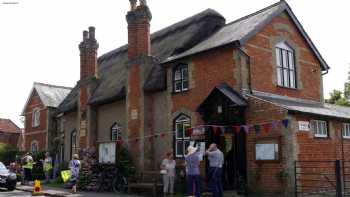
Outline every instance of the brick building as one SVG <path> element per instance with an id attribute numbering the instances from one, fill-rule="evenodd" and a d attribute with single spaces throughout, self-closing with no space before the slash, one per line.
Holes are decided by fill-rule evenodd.
<path id="1" fill-rule="evenodd" d="M 21 129 L 13 122 L 9 119 L 6 119 L 0 118 L 0 143 L 2 143 L 10 145 L 19 149 L 21 149 L 21 142 L 22 144 L 21 135 Z"/>
<path id="2" fill-rule="evenodd" d="M 68 161 L 73 154 L 85 148 L 96 147 L 100 152 L 100 161 L 115 161 L 115 152 L 116 142 L 121 139 L 128 148 L 138 170 L 149 169 L 158 169 L 161 160 L 167 151 L 173 151 L 178 163 L 182 163 L 186 148 L 191 143 L 207 145 L 215 141 L 224 152 L 228 165 L 225 173 L 231 175 L 225 182 L 227 188 L 236 188 L 246 184 L 247 188 L 265 193 L 272 193 L 286 191 L 286 195 L 294 193 L 294 160 L 328 160 L 345 158 L 343 152 L 339 150 L 340 144 L 347 151 L 350 147 L 345 139 L 350 138 L 350 109 L 324 104 L 322 76 L 327 73 L 329 68 L 287 3 L 282 1 L 227 24 L 225 18 L 214 10 L 209 9 L 154 33 L 150 34 L 151 11 L 146 4 L 135 5 L 135 1 L 131 1 L 131 9 L 126 15 L 128 26 L 128 44 L 105 54 L 97 58 L 98 45 L 93 26 L 83 33 L 83 40 L 80 44 L 80 80 L 59 107 L 61 113 L 58 118 L 61 141 L 61 158 Z M 277 175 L 284 172 L 290 175 L 285 182 L 280 181 Z M 191 132 L 201 132 L 205 135 L 195 138 L 190 136 Z M 205 175 L 205 161 L 202 170 Z"/>
<path id="3" fill-rule="evenodd" d="M 40 83 L 35 82 L 24 107 L 21 115 L 25 118 L 24 131 L 24 150 L 33 152 L 40 151 L 53 150 L 54 146 L 54 138 L 57 137 L 56 132 L 56 127 L 54 119 L 52 117 L 57 111 L 57 107 L 63 100 L 71 90 L 71 88 Z"/>

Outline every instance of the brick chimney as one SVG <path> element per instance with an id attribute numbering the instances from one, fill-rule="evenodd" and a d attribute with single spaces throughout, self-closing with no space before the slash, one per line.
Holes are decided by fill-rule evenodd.
<path id="1" fill-rule="evenodd" d="M 91 77 L 93 76 L 98 77 L 97 60 L 97 50 L 99 46 L 96 40 L 95 35 L 95 28 L 93 27 L 89 27 L 89 31 L 83 31 L 83 41 L 79 44 L 80 54 L 80 80 L 82 80 L 86 78 L 87 77 Z"/>
<path id="2" fill-rule="evenodd" d="M 130 10 L 127 14 L 126 17 L 128 24 L 128 56 L 129 60 L 130 60 L 139 56 L 151 56 L 150 30 L 150 23 L 152 16 L 149 8 L 145 0 L 140 1 L 140 5 L 137 5 L 137 0 L 130 0 Z"/>

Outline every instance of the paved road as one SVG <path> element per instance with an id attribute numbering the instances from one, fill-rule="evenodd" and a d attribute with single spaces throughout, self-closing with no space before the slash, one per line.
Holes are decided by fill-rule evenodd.
<path id="1" fill-rule="evenodd" d="M 17 190 L 9 192 L 6 190 L 4 190 L 0 189 L 0 197 L 30 197 L 32 196 L 31 193 L 27 192 L 19 191 Z"/>

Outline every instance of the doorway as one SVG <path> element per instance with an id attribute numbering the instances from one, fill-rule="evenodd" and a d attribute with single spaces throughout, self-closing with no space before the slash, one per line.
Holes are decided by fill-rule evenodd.
<path id="1" fill-rule="evenodd" d="M 201 114 L 202 118 L 206 125 L 222 126 L 218 129 L 224 129 L 224 132 L 217 132 L 215 127 L 207 127 L 205 136 L 206 148 L 208 148 L 211 143 L 216 143 L 219 149 L 224 153 L 225 163 L 223 167 L 223 177 L 222 177 L 224 189 L 229 190 L 244 190 L 247 180 L 246 136 L 245 130 L 241 128 L 240 132 L 235 132 L 232 126 L 235 125 L 241 125 L 245 124 L 245 119 L 244 114 L 247 104 L 246 100 L 229 86 L 226 84 L 220 84 L 214 88 L 214 89 L 198 108 L 198 112 Z M 209 163 L 206 160 L 206 173 L 208 174 Z"/>

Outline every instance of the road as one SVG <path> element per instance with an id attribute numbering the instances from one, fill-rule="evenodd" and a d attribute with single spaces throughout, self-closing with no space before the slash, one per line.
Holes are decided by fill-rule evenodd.
<path id="1" fill-rule="evenodd" d="M 6 190 L 1 190 L 0 188 L 0 197 L 32 197 L 31 193 L 27 192 L 19 191 L 17 190 L 9 192 Z"/>

